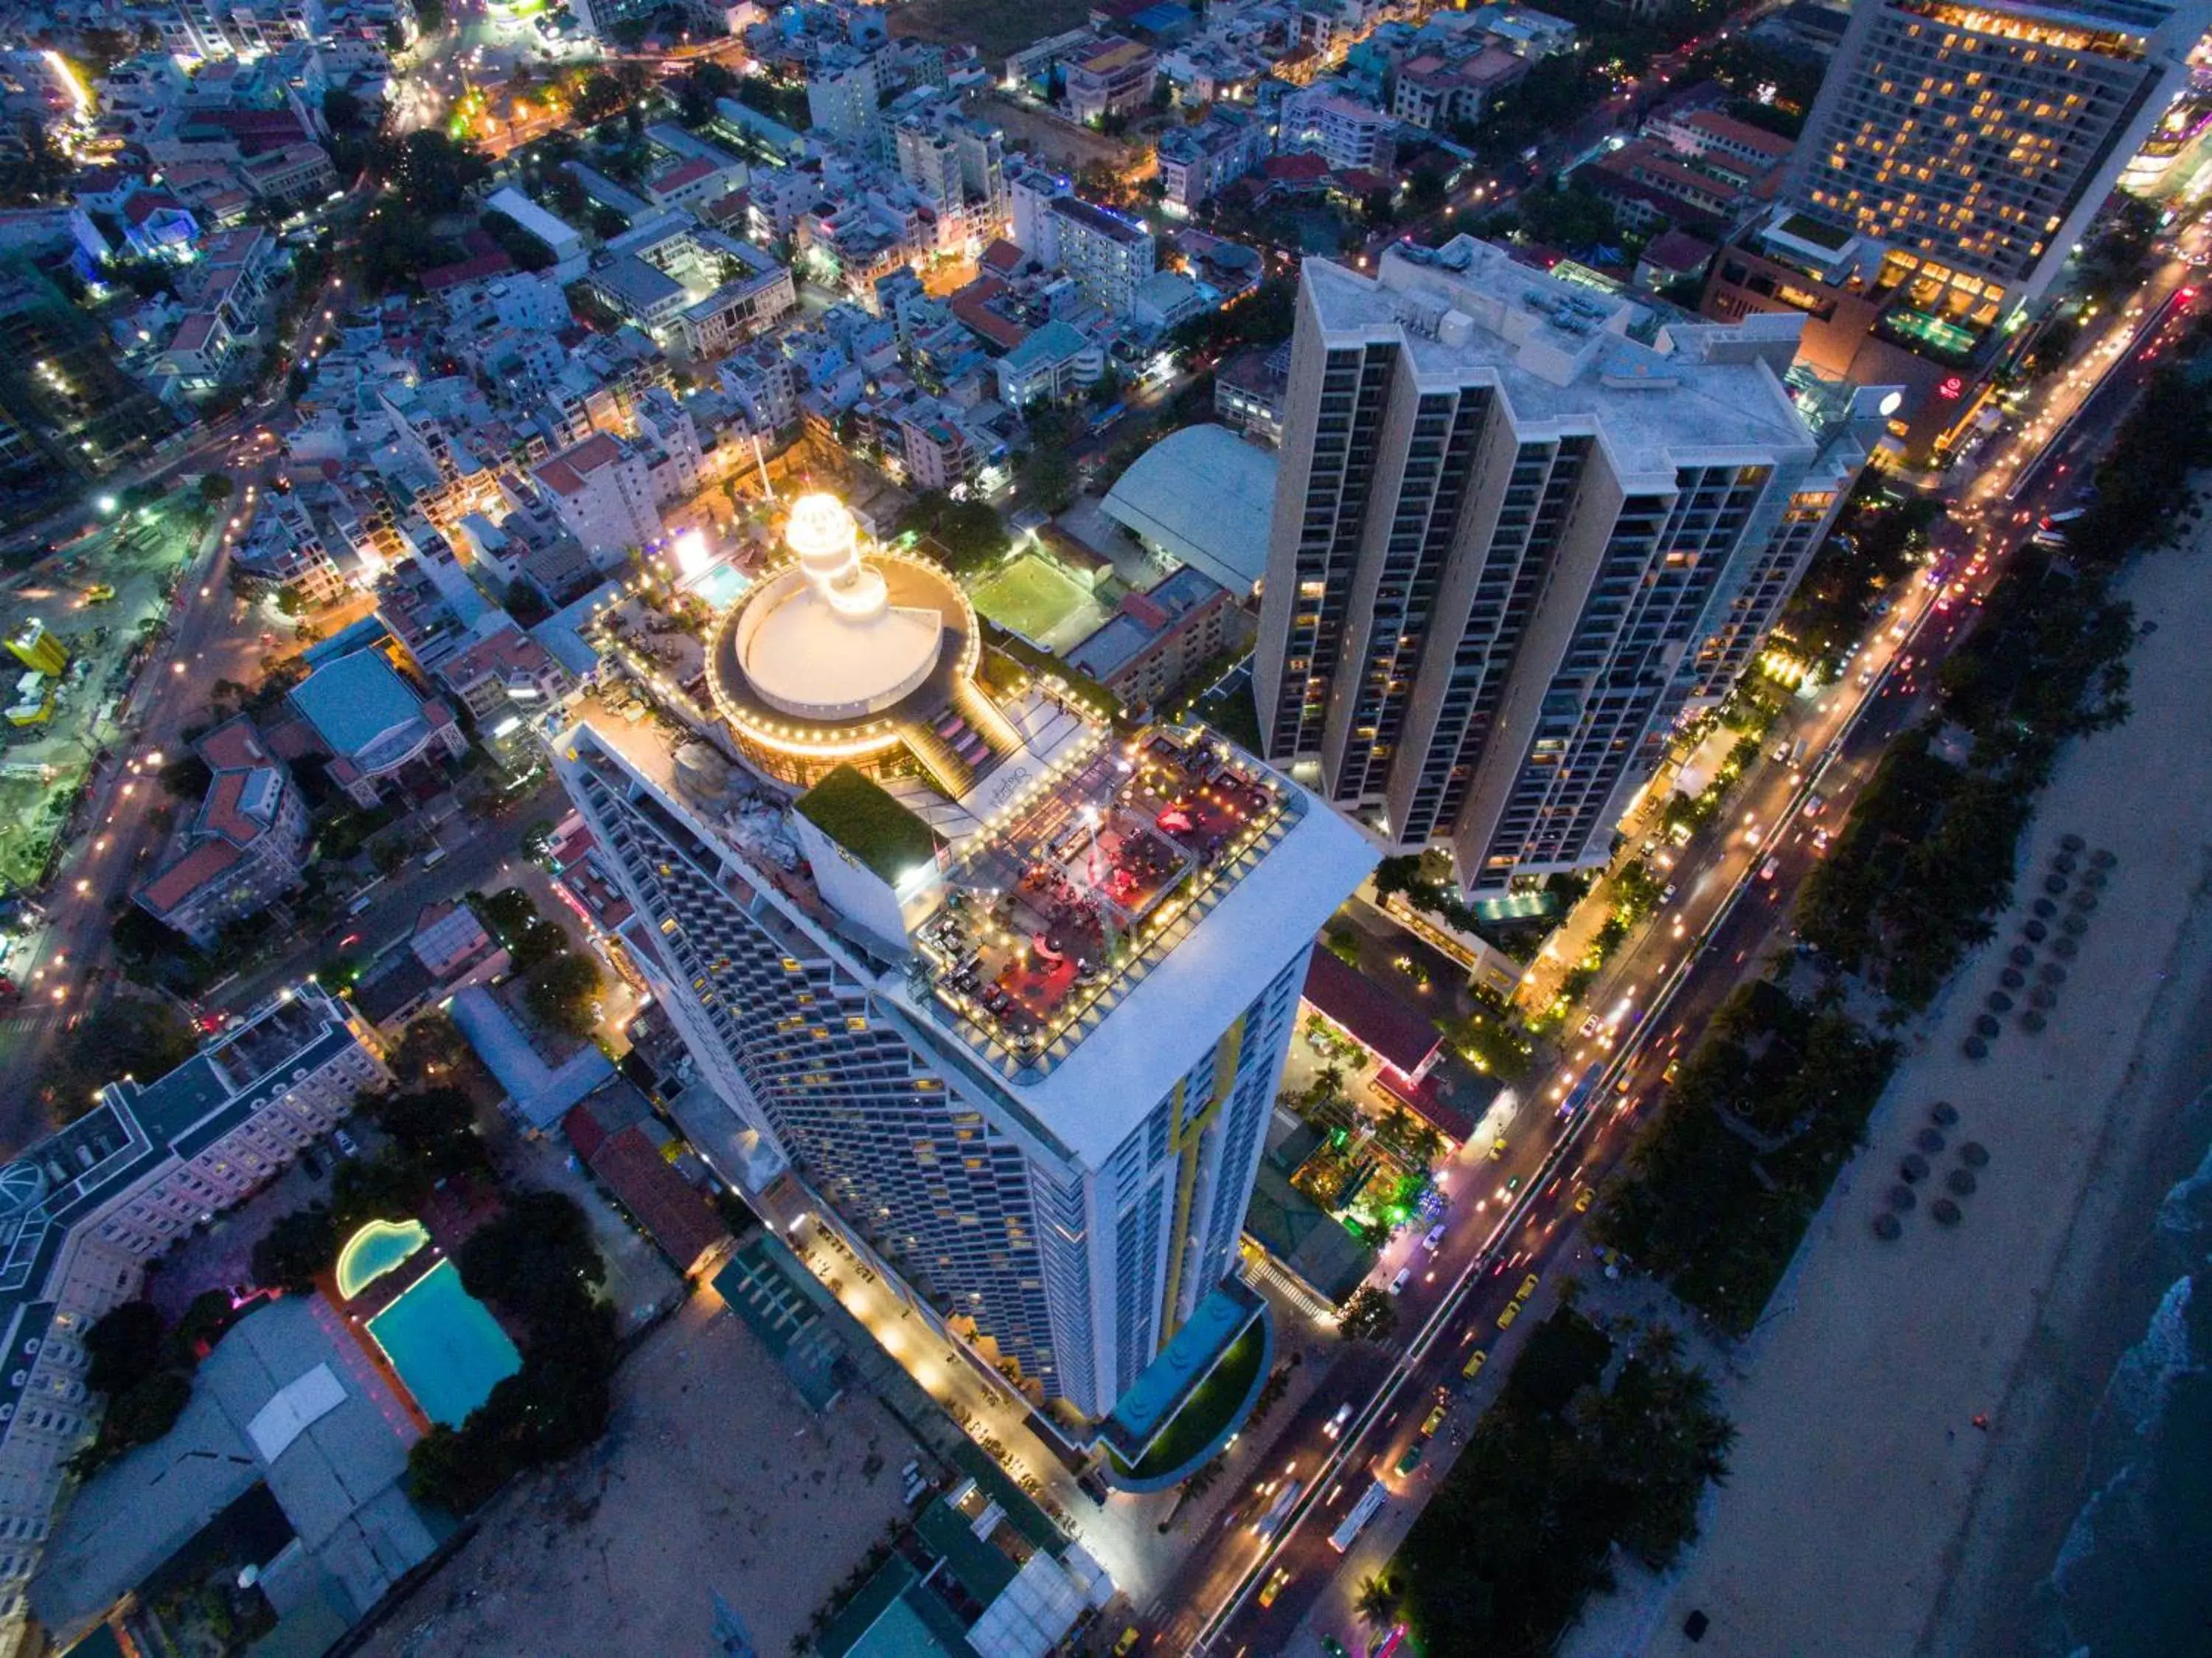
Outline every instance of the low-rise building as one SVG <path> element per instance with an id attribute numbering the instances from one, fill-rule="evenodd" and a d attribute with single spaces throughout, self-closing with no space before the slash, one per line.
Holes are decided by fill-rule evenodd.
<path id="1" fill-rule="evenodd" d="M 994 364 L 1002 401 L 1018 411 L 1040 400 L 1062 401 L 1097 383 L 1104 372 L 1105 357 L 1102 347 L 1068 323 L 1055 320 L 1034 331 Z"/>
<path id="2" fill-rule="evenodd" d="M 192 747 L 213 776 L 199 809 L 179 829 L 155 873 L 132 896 L 140 908 L 203 947 L 211 944 L 224 926 L 263 911 L 277 896 L 298 884 L 305 864 L 309 814 L 285 762 L 273 753 L 250 716 L 240 714 L 202 735 Z"/>
<path id="3" fill-rule="evenodd" d="M 1197 125 L 1171 128 L 1161 135 L 1156 149 L 1164 203 L 1192 212 L 1228 185 L 1258 168 L 1268 154 L 1269 140 L 1264 124 L 1237 110 L 1218 110 Z"/>
<path id="4" fill-rule="evenodd" d="M 258 1190 L 351 1110 L 356 1094 L 382 1087 L 389 1077 L 343 1005 L 311 982 L 263 1003 L 181 1066 L 145 1086 L 125 1078 L 103 1088 L 91 1110 L 0 1169 L 0 1341 L 16 1359 L 0 1383 L 0 1643 L 13 1645 L 26 1622 L 25 1585 L 42 1560 L 65 1481 L 65 1464 L 94 1427 L 98 1409 L 86 1385 L 85 1332 L 104 1313 L 141 1293 L 146 1267 L 179 1237 Z"/>
<path id="5" fill-rule="evenodd" d="M 1197 688 L 1188 682 L 1197 671 L 1243 640 L 1249 631 L 1248 619 L 1228 591 L 1197 569 L 1184 567 L 1147 592 L 1124 594 L 1116 614 L 1066 655 L 1070 665 L 1106 686 L 1133 713 L 1150 711 L 1180 691 Z"/>
<path id="6" fill-rule="evenodd" d="M 386 780 L 397 780 L 404 771 L 444 758 L 457 758 L 465 751 L 466 741 L 450 707 L 441 698 L 423 697 L 411 686 L 376 649 L 356 649 L 319 667 L 289 693 L 290 705 L 304 718 L 330 756 L 326 767 L 332 780 L 362 808 L 374 807 Z"/>
<path id="7" fill-rule="evenodd" d="M 508 952 L 494 940 L 468 904 L 449 901 L 426 906 L 420 911 L 408 936 L 379 956 L 355 985 L 350 1000 L 362 1016 L 379 1027 L 395 1030 L 426 1006 L 443 1000 L 471 985 L 490 983 L 503 975 L 511 965 Z"/>
<path id="8" fill-rule="evenodd" d="M 1282 100 L 1277 148 L 1282 152 L 1309 151 L 1323 156 L 1332 171 L 1358 169 L 1390 174 L 1395 161 L 1395 136 L 1400 120 L 1394 115 L 1354 99 L 1333 83 L 1322 82 L 1293 93 Z"/>
<path id="9" fill-rule="evenodd" d="M 1126 113 L 1143 107 L 1151 100 L 1158 77 L 1158 57 L 1150 47 L 1133 40 L 1110 38 L 1091 49 L 1069 58 L 1062 66 L 1067 110 L 1075 121 L 1095 125 L 1109 115 Z"/>

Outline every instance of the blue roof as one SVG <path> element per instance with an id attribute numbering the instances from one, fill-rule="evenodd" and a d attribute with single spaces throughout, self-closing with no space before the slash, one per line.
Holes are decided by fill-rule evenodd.
<path id="1" fill-rule="evenodd" d="M 450 1015 L 474 1050 L 513 1099 L 518 1110 L 534 1127 L 547 1128 L 613 1074 L 613 1064 L 596 1045 L 585 1043 L 557 1069 L 549 1066 L 522 1029 L 488 990 L 480 985 L 465 988 L 450 1003 Z"/>
<path id="2" fill-rule="evenodd" d="M 1007 354 L 1006 362 L 1018 370 L 1039 363 L 1058 362 L 1087 350 L 1091 344 L 1081 332 L 1063 320 L 1054 319 L 1035 331 Z"/>
<path id="3" fill-rule="evenodd" d="M 385 735 L 422 717 L 422 700 L 382 655 L 370 648 L 341 657 L 314 671 L 289 694 L 292 702 L 336 753 L 350 758 L 363 753 Z"/>

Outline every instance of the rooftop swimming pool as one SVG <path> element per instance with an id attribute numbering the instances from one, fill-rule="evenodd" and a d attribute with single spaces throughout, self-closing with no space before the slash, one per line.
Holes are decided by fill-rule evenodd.
<path id="1" fill-rule="evenodd" d="M 702 598 L 716 614 L 730 610 L 751 585 L 750 579 L 732 564 L 724 562 L 715 564 L 690 582 L 691 589 Z"/>
<path id="2" fill-rule="evenodd" d="M 518 1350 L 487 1308 L 467 1292 L 452 1260 L 441 1260 L 368 1323 L 368 1330 L 425 1415 L 435 1422 L 457 1428 L 483 1402 L 499 1381 L 519 1371 L 521 1362 Z"/>

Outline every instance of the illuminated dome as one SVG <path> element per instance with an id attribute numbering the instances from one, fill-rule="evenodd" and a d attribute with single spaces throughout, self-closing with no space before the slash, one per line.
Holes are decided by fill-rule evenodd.
<path id="1" fill-rule="evenodd" d="M 849 510 L 832 496 L 811 493 L 793 503 L 784 535 L 792 558 L 749 592 L 714 639 L 708 680 L 718 707 L 751 756 L 775 774 L 803 782 L 842 758 L 862 762 L 899 746 L 902 726 L 934 717 L 951 704 L 955 683 L 972 674 L 977 648 L 975 621 L 964 595 L 945 570 L 925 558 L 875 549 L 863 555 L 860 528 Z"/>

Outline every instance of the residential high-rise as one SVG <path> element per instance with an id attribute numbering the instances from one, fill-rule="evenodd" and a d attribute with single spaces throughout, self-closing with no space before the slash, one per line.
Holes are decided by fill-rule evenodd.
<path id="1" fill-rule="evenodd" d="M 2007 308 L 2042 293 L 2185 77 L 2190 52 L 2212 24 L 2207 0 L 2065 0 L 2062 4 L 2028 0 L 1866 0 L 1856 6 L 1796 149 L 1784 191 L 1792 205 L 1830 224 L 1881 243 L 1900 267 L 1881 285 L 1928 279 L 1937 288 L 1931 314 Z"/>
<path id="2" fill-rule="evenodd" d="M 1373 277 L 1309 259 L 1301 285 L 1254 680 L 1265 749 L 1400 850 L 1446 843 L 1470 892 L 1603 862 L 1614 823 L 1652 771 L 1678 716 L 1725 692 L 1771 624 L 1878 437 L 1888 397 L 1786 384 L 1801 321 L 1785 317 L 1661 327 L 1641 307 L 1523 268 L 1499 248 L 1462 236 L 1439 250 L 1394 247 Z"/>
<path id="3" fill-rule="evenodd" d="M 766 574 L 709 642 L 708 680 L 729 734 L 759 768 L 806 788 L 792 809 L 771 808 L 702 741 L 672 753 L 651 732 L 592 716 L 555 741 L 555 764 L 611 875 L 637 911 L 624 939 L 702 1071 L 756 1149 L 763 1190 L 782 1165 L 920 1315 L 1018 1372 L 1030 1393 L 1101 1417 L 1231 1270 L 1315 931 L 1374 861 L 1364 840 L 1300 789 L 1199 729 L 1158 728 L 1118 738 L 1066 695 L 1036 685 L 992 693 L 977 676 L 976 622 L 957 584 L 911 554 L 859 555 L 849 515 L 822 497 L 793 509 L 795 562 Z"/>

